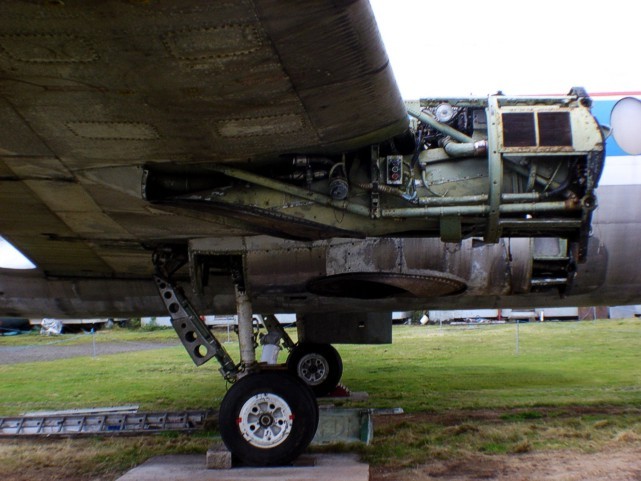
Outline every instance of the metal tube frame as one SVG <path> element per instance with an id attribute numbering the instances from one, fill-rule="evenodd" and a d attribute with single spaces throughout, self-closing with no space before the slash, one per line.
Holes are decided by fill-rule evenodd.
<path id="1" fill-rule="evenodd" d="M 455 197 L 422 197 L 418 198 L 418 204 L 424 206 L 444 206 L 480 204 L 488 201 L 489 197 L 487 194 L 478 194 L 480 195 L 475 195 Z M 507 193 L 501 194 L 501 203 L 507 203 L 530 202 L 537 202 L 543 198 L 539 192 L 531 192 L 529 193 Z"/>
<path id="2" fill-rule="evenodd" d="M 498 205 L 493 213 L 491 205 L 452 205 L 428 207 L 402 208 L 382 209 L 382 217 L 386 218 L 409 217 L 429 217 L 452 216 L 468 216 L 493 215 L 497 224 L 499 221 L 499 214 L 504 213 L 521 213 L 526 214 L 540 212 L 568 211 L 581 209 L 579 203 L 570 201 L 557 201 L 553 202 L 539 202 L 504 204 Z"/>
<path id="3" fill-rule="evenodd" d="M 232 167 L 222 166 L 212 166 L 211 169 L 233 178 L 245 181 L 280 192 L 309 200 L 322 205 L 335 208 L 363 216 L 370 217 L 370 209 L 364 206 L 343 201 L 339 201 L 335 200 L 330 197 L 305 189 L 268 178 Z"/>
<path id="4" fill-rule="evenodd" d="M 494 160 L 493 175 L 490 185 L 495 187 L 491 190 L 491 195 L 483 195 L 452 197 L 421 197 L 418 204 L 432 207 L 413 207 L 381 210 L 381 217 L 433 217 L 441 215 L 483 215 L 491 213 L 493 208 L 495 213 L 525 213 L 575 210 L 576 206 L 570 203 L 562 201 L 557 202 L 535 203 L 543 197 L 537 193 L 527 193 L 501 194 L 500 187 L 502 176 L 502 161 Z M 216 169 L 229 176 L 299 197 L 315 201 L 319 198 L 321 204 L 341 209 L 363 216 L 370 217 L 370 209 L 364 206 L 334 201 L 328 197 L 238 169 L 227 167 L 221 167 Z M 469 204 L 481 203 L 486 202 L 493 198 L 493 203 L 483 206 Z M 501 201 L 509 203 L 501 205 Z"/>
<path id="5" fill-rule="evenodd" d="M 424 123 L 462 143 L 473 143 L 475 142 L 473 138 L 447 125 L 442 123 L 423 112 L 409 106 L 408 111 L 409 114 Z"/>

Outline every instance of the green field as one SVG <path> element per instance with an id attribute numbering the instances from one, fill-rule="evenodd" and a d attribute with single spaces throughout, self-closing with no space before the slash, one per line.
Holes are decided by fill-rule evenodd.
<path id="1" fill-rule="evenodd" d="M 375 419 L 375 442 L 369 447 L 334 447 L 330 449 L 354 449 L 375 466 L 390 468 L 418 465 L 432 457 L 464 456 L 473 453 L 515 453 L 545 449 L 597 450 L 614 442 L 641 445 L 641 368 L 638 361 L 641 350 L 641 321 L 635 320 L 570 323 L 535 323 L 519 325 L 518 354 L 516 340 L 516 324 L 466 327 L 404 326 L 394 327 L 394 344 L 379 346 L 337 346 L 346 366 L 343 381 L 352 391 L 368 391 L 369 401 L 359 405 L 376 408 L 402 407 L 409 415 Z M 213 362 L 197 369 L 181 346 L 123 354 L 92 356 L 92 336 L 70 336 L 66 339 L 29 336 L 0 338 L 0 347 L 19 346 L 28 350 L 32 345 L 54 343 L 87 345 L 86 357 L 0 366 L 0 414 L 9 415 L 31 410 L 60 409 L 139 403 L 141 410 L 217 408 L 226 388 Z M 67 466 L 89 479 L 111 479 L 120 471 L 156 453 L 203 451 L 216 432 L 189 437 L 181 435 L 127 439 L 68 440 Z M 175 339 L 172 331 L 145 332 L 117 329 L 96 334 L 97 353 L 101 343 L 148 340 L 161 343 Z M 22 451 L 24 440 L 0 443 L 0 477 L 12 471 L 6 459 Z M 232 357 L 239 358 L 236 343 L 229 343 Z M 82 459 L 75 459 L 73 452 L 83 449 Z"/>
<path id="2" fill-rule="evenodd" d="M 443 328 L 397 327 L 394 332 L 394 345 L 382 347 L 352 347 L 341 349 L 350 367 L 354 363 L 354 369 L 348 369 L 345 378 L 348 385 L 373 394 L 376 405 L 402 407 L 408 411 L 427 410 L 541 406 L 565 404 L 633 404 L 641 402 L 641 369 L 638 362 L 641 349 L 641 320 L 570 323 L 535 323 L 519 325 L 519 347 L 517 356 L 516 325 L 493 325 L 471 328 L 462 326 Z"/>

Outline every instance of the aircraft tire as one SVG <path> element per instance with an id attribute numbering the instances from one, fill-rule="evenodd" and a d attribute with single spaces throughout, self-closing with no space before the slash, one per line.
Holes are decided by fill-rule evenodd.
<path id="1" fill-rule="evenodd" d="M 310 444 L 317 430 L 319 418 L 318 405 L 312 392 L 304 383 L 287 372 L 261 372 L 245 376 L 236 382 L 229 390 L 223 399 L 219 413 L 219 428 L 224 443 L 234 457 L 246 466 L 279 466 L 288 465 L 302 453 Z"/>
<path id="2" fill-rule="evenodd" d="M 343 371 L 343 366 L 341 356 L 334 347 L 329 344 L 302 343 L 296 345 L 289 354 L 287 361 L 287 365 L 290 372 L 304 381 L 312 390 L 317 397 L 326 395 L 336 388 L 341 379 Z"/>

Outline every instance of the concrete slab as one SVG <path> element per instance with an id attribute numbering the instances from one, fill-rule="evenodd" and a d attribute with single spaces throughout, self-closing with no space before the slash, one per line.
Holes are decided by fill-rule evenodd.
<path id="1" fill-rule="evenodd" d="M 268 468 L 250 468 L 242 467 L 223 470 L 207 470 L 205 455 L 182 455 L 160 456 L 151 459 L 120 477 L 117 481 L 250 481 L 369 481 L 369 465 L 359 462 L 356 455 L 313 454 L 304 456 L 311 459 L 311 466 L 276 467 Z"/>
<path id="2" fill-rule="evenodd" d="M 233 458 L 231 452 L 227 450 L 224 446 L 213 446 L 206 452 L 206 469 L 229 469 L 233 468 Z"/>

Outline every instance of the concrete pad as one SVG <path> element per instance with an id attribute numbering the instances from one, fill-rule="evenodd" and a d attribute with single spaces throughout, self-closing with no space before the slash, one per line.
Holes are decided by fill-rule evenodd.
<path id="1" fill-rule="evenodd" d="M 231 452 L 218 446 L 214 446 L 207 451 L 206 456 L 206 469 L 231 469 L 233 466 L 233 461 Z"/>
<path id="2" fill-rule="evenodd" d="M 369 481 L 369 465 L 359 462 L 356 455 L 311 454 L 304 457 L 312 459 L 311 466 L 256 468 L 241 467 L 222 470 L 207 470 L 205 455 L 180 455 L 160 456 L 151 459 L 120 477 L 117 481 L 250 481 Z"/>

